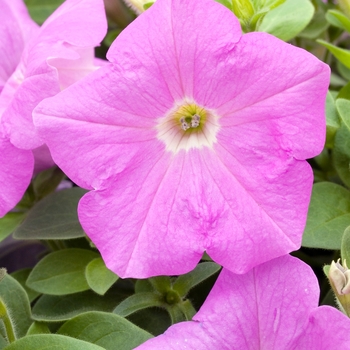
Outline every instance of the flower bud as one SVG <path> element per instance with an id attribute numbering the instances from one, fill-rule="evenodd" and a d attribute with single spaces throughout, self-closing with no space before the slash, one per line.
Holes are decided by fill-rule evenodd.
<path id="1" fill-rule="evenodd" d="M 329 271 L 328 276 L 331 286 L 336 296 L 338 301 L 346 314 L 350 317 L 350 271 L 346 264 L 346 260 L 343 261 L 343 264 L 339 263 L 340 259 L 336 262 L 332 261 Z"/>
<path id="2" fill-rule="evenodd" d="M 344 260 L 343 265 L 339 264 L 339 258 L 336 264 L 333 260 L 329 271 L 329 277 L 332 281 L 337 291 L 337 293 L 341 295 L 350 294 L 350 271 L 347 266 L 346 264 L 346 260 Z"/>

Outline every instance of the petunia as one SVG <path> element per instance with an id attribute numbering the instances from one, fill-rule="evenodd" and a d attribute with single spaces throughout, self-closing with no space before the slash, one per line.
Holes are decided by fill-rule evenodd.
<path id="1" fill-rule="evenodd" d="M 283 349 L 294 350 L 315 350 L 350 349 L 350 340 L 349 335 L 350 321 L 344 314 L 332 307 L 328 306 L 318 307 L 319 289 L 317 279 L 309 266 L 297 259 L 287 255 L 265 263 L 242 275 L 236 275 L 224 268 L 199 312 L 194 316 L 193 321 L 183 322 L 171 326 L 164 334 L 150 340 L 135 349 L 142 350 L 152 349 L 176 350 L 184 349 L 193 350 L 210 350 L 215 349 L 226 350 L 279 350 Z"/>
<path id="2" fill-rule="evenodd" d="M 0 54 L 1 58 L 0 67 L 0 122 L 3 112 L 7 108 L 7 103 L 2 92 L 9 78 L 15 70 L 25 46 L 30 37 L 39 28 L 29 17 L 26 7 L 22 1 L 14 0 L 9 1 L 0 1 Z M 4 215 L 17 204 L 29 184 L 33 171 L 33 157 L 32 152 L 25 150 L 21 150 L 13 146 L 7 138 L 3 129 L 0 124 L 0 186 L 1 190 L 0 195 L 0 218 Z"/>
<path id="3" fill-rule="evenodd" d="M 8 100 L 8 105 L 2 116 L 2 121 L 14 145 L 23 149 L 35 149 L 44 143 L 37 135 L 32 119 L 32 112 L 35 106 L 44 98 L 52 96 L 97 68 L 94 64 L 94 47 L 99 45 L 106 32 L 106 22 L 103 0 L 67 0 L 44 22 L 40 29 L 30 39 L 23 51 L 15 71 L 5 85 L 3 92 Z"/>
<path id="4" fill-rule="evenodd" d="M 33 125 L 32 114 L 33 109 L 42 99 L 54 95 L 92 71 L 96 70 L 100 64 L 95 65 L 94 49 L 104 37 L 106 30 L 106 23 L 103 0 L 68 0 L 53 13 L 40 28 L 32 21 L 23 2 L 19 0 L 2 0 L 0 4 L 0 51 L 1 55 L 0 70 L 0 151 L 1 156 L 0 181 L 3 189 L 0 194 L 0 217 L 13 208 L 22 196 L 30 181 L 33 174 L 33 155 L 35 160 L 35 173 L 54 165 L 53 161 L 47 148 L 37 134 Z"/>
<path id="5" fill-rule="evenodd" d="M 261 263 L 299 248 L 305 223 L 313 177 L 311 169 L 305 159 L 316 155 L 323 149 L 325 130 L 324 105 L 329 79 L 329 67 L 307 52 L 264 33 L 250 33 L 242 36 L 238 20 L 228 9 L 212 0 L 159 0 L 125 29 L 112 45 L 107 55 L 111 65 L 100 69 L 56 96 L 42 102 L 34 112 L 35 122 L 41 136 L 47 144 L 55 161 L 77 185 L 92 190 L 81 199 L 78 210 L 83 228 L 101 253 L 108 267 L 122 277 L 141 277 L 181 274 L 193 269 L 205 250 L 213 260 L 234 272 L 243 273 Z"/>

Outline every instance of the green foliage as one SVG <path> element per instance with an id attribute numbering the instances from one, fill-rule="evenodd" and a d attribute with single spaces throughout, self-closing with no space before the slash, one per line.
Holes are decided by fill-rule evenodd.
<path id="1" fill-rule="evenodd" d="M 26 292 L 28 296 L 30 302 L 34 301 L 40 294 L 27 286 L 26 283 L 28 277 L 31 271 L 31 269 L 29 268 L 24 269 L 18 270 L 12 273 L 11 272 L 11 276 L 19 282 Z"/>
<path id="2" fill-rule="evenodd" d="M 70 239 L 84 236 L 85 234 L 79 222 L 77 214 L 77 206 L 80 199 L 86 192 L 85 190 L 76 187 L 53 193 L 44 198 L 33 206 L 29 211 L 25 219 L 16 229 L 13 236 L 17 239 L 44 239 L 48 240 L 59 239 Z"/>
<path id="3" fill-rule="evenodd" d="M 34 178 L 33 183 L 33 189 L 36 196 L 39 199 L 43 198 L 49 194 L 55 191 L 58 186 L 62 181 L 66 175 L 56 166 L 55 166 L 47 170 L 41 172 Z"/>
<path id="4" fill-rule="evenodd" d="M 24 0 L 27 6 L 29 13 L 33 20 L 39 24 L 41 24 L 53 13 L 56 8 L 64 2 L 64 0 Z"/>
<path id="5" fill-rule="evenodd" d="M 5 350 L 49 350 L 47 349 L 54 350 L 104 350 L 102 347 L 80 340 L 65 336 L 61 335 L 47 334 L 42 334 L 38 335 L 31 335 L 14 342 L 5 348 Z"/>
<path id="6" fill-rule="evenodd" d="M 118 315 L 125 317 L 133 313 L 146 308 L 155 307 L 166 307 L 166 303 L 163 300 L 163 296 L 152 292 L 141 292 L 133 295 L 126 299 L 122 302 L 115 308 L 113 312 Z"/>
<path id="7" fill-rule="evenodd" d="M 112 312 L 121 300 L 125 298 L 126 295 L 118 289 L 111 288 L 103 297 L 89 290 L 84 292 L 61 296 L 43 295 L 41 296 L 32 309 L 32 318 L 37 321 L 46 322 L 59 322 L 68 320 L 82 313 L 89 311 L 99 311 Z"/>
<path id="8" fill-rule="evenodd" d="M 86 279 L 90 288 L 100 295 L 104 295 L 111 286 L 118 280 L 118 276 L 108 269 L 105 265 L 101 257 L 99 257 L 91 261 L 86 267 Z"/>
<path id="9" fill-rule="evenodd" d="M 345 260 L 347 264 L 349 263 L 350 265 L 350 226 L 348 226 L 345 230 L 342 238 L 341 247 L 341 256 L 343 263 Z"/>
<path id="10" fill-rule="evenodd" d="M 36 322 L 36 321 L 32 323 L 28 330 L 27 335 L 42 334 L 49 334 L 51 333 L 49 328 L 46 323 L 40 322 Z"/>
<path id="11" fill-rule="evenodd" d="M 265 15 L 261 22 L 257 27 L 257 31 L 267 32 L 285 41 L 289 41 L 300 33 L 308 25 L 312 18 L 314 13 L 314 8 L 310 1 L 302 0 L 286 0 L 284 3 L 270 11 Z"/>
<path id="12" fill-rule="evenodd" d="M 85 272 L 86 266 L 93 260 L 100 256 L 95 252 L 83 249 L 70 248 L 51 253 L 44 257 L 32 270 L 27 280 L 27 285 L 34 290 L 41 293 L 53 295 L 62 295 L 75 293 L 87 290 L 90 288 L 85 277 Z"/>
<path id="13" fill-rule="evenodd" d="M 337 10 L 328 10 L 325 16 L 326 20 L 332 25 L 342 29 L 350 33 L 350 19 L 345 15 L 341 12 Z"/>
<path id="14" fill-rule="evenodd" d="M 92 343 L 100 346 L 107 350 L 121 349 L 125 350 L 134 349 L 134 348 L 152 337 L 152 335 L 136 326 L 120 316 L 114 314 L 101 312 L 87 312 L 71 319 L 65 323 L 63 325 L 58 331 L 58 334 L 66 335 Z"/>
<path id="15" fill-rule="evenodd" d="M 17 339 L 25 336 L 29 327 L 32 323 L 31 316 L 31 310 L 29 300 L 26 292 L 19 283 L 11 276 L 6 274 L 0 282 L 0 293 L 1 299 L 5 306 L 7 312 L 11 318 L 11 322 L 14 328 L 14 332 Z M 0 323 L 0 334 L 4 335 L 6 334 L 3 323 Z"/>
<path id="16" fill-rule="evenodd" d="M 22 221 L 25 218 L 26 214 L 22 212 L 8 212 L 4 217 L 0 218 L 0 242 L 10 235 Z"/>
<path id="17" fill-rule="evenodd" d="M 183 297 L 187 295 L 191 289 L 211 276 L 216 273 L 221 269 L 221 266 L 215 263 L 211 262 L 204 262 L 197 265 L 197 267 L 192 271 L 184 275 L 179 276 L 176 280 L 173 285 L 174 290 L 176 290 L 179 294 L 179 295 Z"/>
<path id="18" fill-rule="evenodd" d="M 340 249 L 343 232 L 350 222 L 350 192 L 342 186 L 329 182 L 322 182 L 314 185 L 308 214 L 307 222 L 303 237 L 302 245 L 305 247 L 329 249 Z"/>
<path id="19" fill-rule="evenodd" d="M 342 181 L 350 188 L 350 171 L 349 167 L 350 159 L 350 100 L 338 99 L 336 103 L 337 110 L 340 116 L 341 122 L 341 126 L 337 131 L 335 136 L 334 141 L 333 157 L 334 167 Z"/>
<path id="20" fill-rule="evenodd" d="M 325 41 L 320 39 L 316 41 L 328 49 L 338 60 L 348 68 L 350 68 L 350 50 L 347 50 L 336 46 Z"/>
<path id="21" fill-rule="evenodd" d="M 335 104 L 335 100 L 331 93 L 329 92 L 327 93 L 326 102 L 326 146 L 330 148 L 333 148 L 334 139 L 336 132 L 340 126 L 340 120 L 338 112 Z"/>

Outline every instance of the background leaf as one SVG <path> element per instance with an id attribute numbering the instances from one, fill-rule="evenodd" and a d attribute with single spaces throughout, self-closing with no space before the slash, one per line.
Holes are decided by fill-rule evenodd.
<path id="1" fill-rule="evenodd" d="M 32 316 L 34 320 L 46 322 L 56 322 L 65 321 L 82 313 L 89 311 L 101 311 L 112 312 L 121 300 L 125 299 L 126 295 L 117 288 L 111 288 L 103 297 L 91 291 L 87 291 L 70 295 L 60 296 L 43 295 L 37 301 L 32 310 Z"/>
<path id="2" fill-rule="evenodd" d="M 76 238 L 86 236 L 79 222 L 77 214 L 77 206 L 80 199 L 87 191 L 77 187 L 76 187 L 74 188 L 68 189 L 56 192 L 49 195 L 37 203 L 31 208 L 22 224 L 18 226 L 14 233 L 14 238 L 26 240 L 27 239 L 41 239 L 45 240 L 66 239 Z"/>
<path id="3" fill-rule="evenodd" d="M 76 317 L 68 321 L 59 329 L 57 333 L 71 336 L 78 339 L 84 340 L 102 347 L 107 350 L 112 350 L 119 349 L 126 350 L 133 349 L 147 340 L 153 337 L 152 335 L 123 318 L 114 314 L 99 312 L 87 312 Z"/>
<path id="4" fill-rule="evenodd" d="M 18 338 L 22 337 L 26 334 L 28 329 L 32 322 L 31 317 L 31 312 L 29 300 L 26 292 L 20 284 L 14 278 L 7 274 L 0 282 L 0 295 L 8 310 L 11 316 L 12 322 L 15 327 L 15 333 Z M 0 327 L 2 330 L 1 334 L 4 334 L 2 321 Z"/>
<path id="5" fill-rule="evenodd" d="M 343 99 L 338 99 L 336 102 L 337 109 L 341 118 L 341 124 L 339 129 L 338 129 L 334 138 L 333 159 L 334 166 L 339 176 L 344 183 L 350 188 L 350 171 L 349 167 L 350 161 L 350 101 Z"/>
<path id="6" fill-rule="evenodd" d="M 302 244 L 305 247 L 329 249 L 340 249 L 342 236 L 346 227 L 350 225 L 350 192 L 342 186 L 328 182 L 322 182 L 314 185 L 308 214 L 307 222 L 303 237 Z"/>
<path id="7" fill-rule="evenodd" d="M 0 218 L 0 242 L 10 235 L 22 221 L 25 217 L 27 213 L 19 212 L 8 212 L 4 217 Z"/>
<path id="8" fill-rule="evenodd" d="M 128 316 L 131 314 L 143 309 L 156 306 L 157 307 L 165 307 L 166 303 L 163 301 L 161 296 L 152 292 L 140 292 L 142 293 L 137 293 L 131 296 L 124 300 L 114 309 L 113 313 L 117 314 L 124 317 Z"/>
<path id="9" fill-rule="evenodd" d="M 65 249 L 51 253 L 44 257 L 33 269 L 29 275 L 27 281 L 27 285 L 34 290 L 41 293 L 55 295 L 62 295 L 75 293 L 90 289 L 85 277 L 85 269 L 89 262 L 100 256 L 95 252 L 84 249 L 70 248 L 72 249 Z"/>
<path id="10" fill-rule="evenodd" d="M 285 41 L 289 41 L 300 33 L 309 23 L 313 17 L 315 9 L 309 0 L 286 0 L 284 3 L 268 12 L 263 18 L 258 26 L 257 31 L 269 33 Z"/>
<path id="11" fill-rule="evenodd" d="M 341 247 L 341 255 L 342 261 L 344 264 L 344 260 L 346 260 L 347 265 L 350 264 L 350 224 L 345 230 L 342 238 Z"/>
<path id="12" fill-rule="evenodd" d="M 181 297 L 186 296 L 191 289 L 195 286 L 202 282 L 220 270 L 221 266 L 215 263 L 211 262 L 204 262 L 197 265 L 195 269 L 188 273 L 184 275 L 179 276 L 176 280 L 173 285 L 173 289 L 177 291 Z"/>
<path id="13" fill-rule="evenodd" d="M 53 13 L 56 8 L 64 2 L 64 0 L 24 0 L 24 1 L 27 6 L 29 13 L 33 20 L 39 24 L 41 24 Z"/>
<path id="14" fill-rule="evenodd" d="M 93 260 L 87 265 L 86 270 L 86 279 L 91 289 L 100 295 L 104 295 L 109 288 L 118 280 L 118 276 L 107 268 L 102 258 L 100 257 Z"/>
<path id="15" fill-rule="evenodd" d="M 17 280 L 21 285 L 27 293 L 30 303 L 38 297 L 41 294 L 37 292 L 30 288 L 26 285 L 26 281 L 32 269 L 28 268 L 24 269 L 18 270 L 12 273 L 11 272 L 11 276 Z"/>
<path id="16" fill-rule="evenodd" d="M 65 336 L 61 335 L 49 334 L 41 334 L 39 335 L 31 335 L 16 341 L 11 344 L 4 349 L 7 350 L 65 350 L 104 350 L 102 347 L 80 340 Z"/>

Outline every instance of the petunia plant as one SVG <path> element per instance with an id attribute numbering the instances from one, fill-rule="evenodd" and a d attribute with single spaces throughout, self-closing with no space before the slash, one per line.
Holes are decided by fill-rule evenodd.
<path id="1" fill-rule="evenodd" d="M 279 349 L 323 350 L 350 349 L 350 125 L 349 0 L 43 0 L 1 0 L 0 11 L 0 350 L 69 349 L 107 350 L 152 349 Z"/>
<path id="2" fill-rule="evenodd" d="M 250 33 L 242 36 L 239 23 L 232 12 L 214 1 L 165 1 L 159 0 L 120 34 L 107 53 L 110 64 L 35 107 L 34 118 L 40 137 L 46 142 L 56 163 L 79 186 L 91 190 L 79 203 L 79 219 L 85 231 L 102 255 L 107 267 L 122 277 L 147 277 L 165 274 L 171 275 L 185 273 L 193 269 L 206 251 L 213 260 L 234 272 L 243 273 L 260 263 L 299 248 L 313 179 L 311 169 L 305 160 L 321 152 L 325 135 L 324 106 L 329 79 L 329 67 L 310 54 L 264 33 Z"/>

